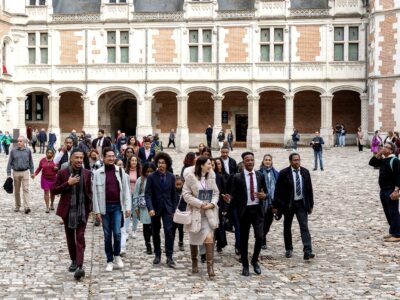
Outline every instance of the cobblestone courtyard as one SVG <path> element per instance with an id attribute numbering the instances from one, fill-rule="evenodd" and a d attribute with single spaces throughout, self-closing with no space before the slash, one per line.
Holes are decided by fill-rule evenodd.
<path id="1" fill-rule="evenodd" d="M 127 253 L 123 270 L 115 270 L 111 274 L 104 271 L 106 261 L 103 246 L 103 233 L 101 227 L 94 227 L 92 222 L 86 229 L 85 278 L 77 283 L 67 271 L 69 260 L 63 228 L 54 212 L 46 215 L 39 177 L 31 184 L 31 214 L 13 213 L 14 198 L 1 189 L 2 211 L 0 218 L 0 298 L 85 298 L 180 299 L 290 299 L 298 298 L 317 299 L 395 299 L 400 297 L 400 252 L 398 243 L 383 243 L 383 237 L 388 227 L 378 197 L 378 171 L 368 166 L 370 151 L 359 153 L 355 147 L 328 150 L 324 152 L 325 172 L 312 172 L 315 200 L 315 207 L 309 223 L 316 258 L 309 262 L 303 262 L 302 249 L 297 220 L 293 222 L 294 256 L 291 260 L 284 257 L 282 220 L 273 223 L 268 239 L 268 250 L 263 250 L 261 257 L 262 276 L 255 276 L 251 269 L 251 276 L 247 278 L 241 276 L 241 265 L 237 260 L 233 249 L 234 235 L 228 232 L 229 244 L 222 254 L 217 254 L 215 263 L 216 279 L 209 282 L 205 265 L 201 265 L 201 273 L 193 276 L 190 272 L 191 262 L 186 236 L 185 252 L 178 252 L 176 241 L 174 255 L 177 265 L 175 270 L 167 268 L 164 256 L 160 265 L 155 268 L 152 264 L 153 256 L 146 255 L 141 229 L 136 239 L 129 238 L 127 245 Z M 258 165 L 263 154 L 272 152 L 277 169 L 288 166 L 288 151 L 280 149 L 263 149 L 257 155 L 256 164 Z M 302 165 L 312 170 L 313 158 L 311 149 L 301 148 Z M 4 182 L 6 175 L 6 157 L 1 153 L 0 162 L 1 167 L 0 182 Z M 173 154 L 175 171 L 180 171 L 184 154 Z M 231 155 L 238 160 L 241 151 L 236 149 Z M 35 167 L 42 156 L 35 154 Z"/>

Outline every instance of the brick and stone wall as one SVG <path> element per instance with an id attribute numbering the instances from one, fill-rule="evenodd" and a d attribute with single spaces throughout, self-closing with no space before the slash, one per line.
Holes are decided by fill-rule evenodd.
<path id="1" fill-rule="evenodd" d="M 177 103 L 176 94 L 171 92 L 160 92 L 155 94 L 153 101 L 153 105 L 152 114 L 153 115 L 152 122 L 153 127 L 155 132 L 162 133 L 169 133 L 172 128 L 176 131 L 177 125 Z"/>
<path id="2" fill-rule="evenodd" d="M 82 130 L 83 124 L 83 102 L 79 93 L 71 92 L 61 93 L 60 104 L 59 103 L 60 124 L 61 132 L 71 132 L 74 128 L 78 132 Z"/>

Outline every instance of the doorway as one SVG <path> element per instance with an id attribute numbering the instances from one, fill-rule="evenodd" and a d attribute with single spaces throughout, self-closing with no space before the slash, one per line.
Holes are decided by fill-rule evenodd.
<path id="1" fill-rule="evenodd" d="M 246 114 L 239 114 L 235 116 L 236 132 L 236 141 L 239 142 L 245 142 L 247 141 L 247 137 L 248 119 L 248 115 Z"/>

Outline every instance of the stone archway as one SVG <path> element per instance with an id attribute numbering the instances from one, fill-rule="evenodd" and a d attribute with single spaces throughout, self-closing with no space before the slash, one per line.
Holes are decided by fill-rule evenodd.
<path id="1" fill-rule="evenodd" d="M 84 110 L 83 105 L 82 94 L 72 91 L 67 91 L 69 92 L 64 92 L 60 94 L 59 110 L 59 114 L 60 130 L 62 134 L 69 134 L 74 128 L 78 132 L 82 131 L 84 120 Z"/>
<path id="2" fill-rule="evenodd" d="M 106 92 L 99 97 L 99 128 L 104 130 L 107 135 L 114 138 L 117 131 L 118 130 L 125 132 L 127 136 L 136 135 L 137 125 L 137 99 L 133 94 L 123 91 L 113 91 L 111 92 Z"/>
<path id="3" fill-rule="evenodd" d="M 304 135 L 306 136 L 312 137 L 315 132 L 320 130 L 321 126 L 321 102 L 320 93 L 316 91 L 300 91 L 295 94 L 294 103 L 294 128 L 297 129 L 302 137 L 301 140 L 302 143 L 307 143 L 307 139 L 303 139 Z"/>
<path id="4" fill-rule="evenodd" d="M 49 112 L 50 108 L 49 105 L 48 94 L 43 92 L 31 92 L 26 95 L 25 102 L 25 123 L 27 128 L 29 127 L 33 129 L 39 129 L 43 128 L 47 130 L 49 126 L 49 118 L 50 114 Z"/>
<path id="5" fill-rule="evenodd" d="M 226 130 L 232 130 L 234 137 L 235 143 L 245 143 L 247 140 L 248 118 L 248 101 L 246 93 L 241 91 L 232 91 L 224 93 L 224 99 L 222 102 L 222 115 L 226 117 L 222 121 L 222 126 L 226 134 Z M 245 144 L 242 145 L 245 146 Z"/>
<path id="6" fill-rule="evenodd" d="M 261 146 L 270 146 L 271 144 L 275 145 L 277 144 L 281 145 L 282 141 L 282 136 L 284 135 L 286 110 L 285 105 L 284 93 L 277 91 L 270 90 L 260 93 L 259 110 L 259 120 L 260 136 Z"/>

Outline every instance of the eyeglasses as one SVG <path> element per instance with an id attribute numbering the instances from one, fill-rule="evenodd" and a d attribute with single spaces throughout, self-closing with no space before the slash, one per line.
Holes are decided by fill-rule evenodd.
<path id="1" fill-rule="evenodd" d="M 133 153 L 133 151 L 126 151 L 126 153 Z"/>

